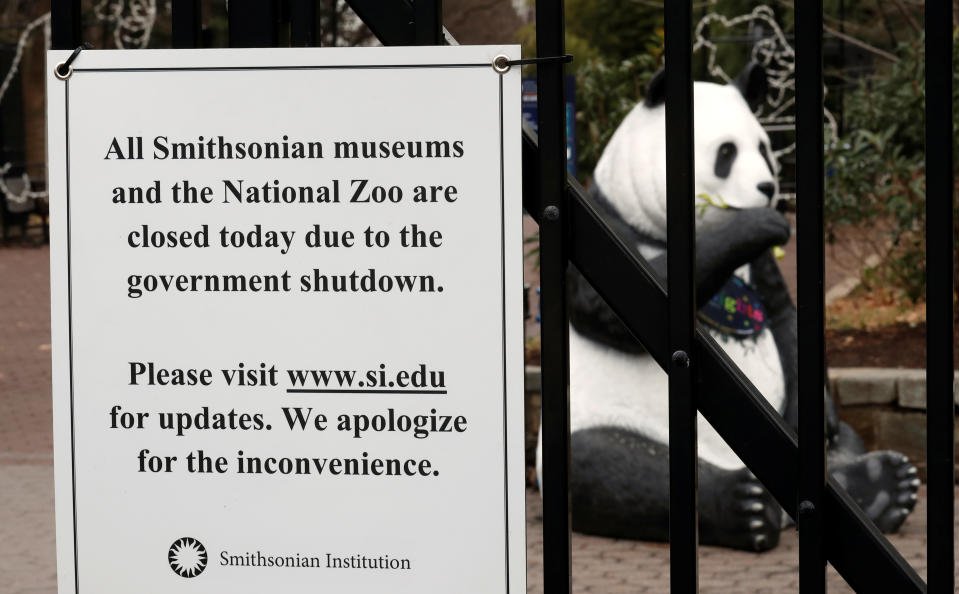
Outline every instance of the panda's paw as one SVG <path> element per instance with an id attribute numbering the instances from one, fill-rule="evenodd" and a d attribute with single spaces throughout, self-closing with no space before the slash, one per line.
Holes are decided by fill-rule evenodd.
<path id="1" fill-rule="evenodd" d="M 766 208 L 754 208 L 738 211 L 734 224 L 738 227 L 748 231 L 753 240 L 766 245 L 784 245 L 789 239 L 791 230 L 789 221 L 780 213 L 775 210 Z"/>
<path id="2" fill-rule="evenodd" d="M 715 478 L 715 483 L 703 486 L 700 497 L 701 525 L 704 543 L 757 552 L 769 551 L 778 544 L 782 521 L 782 510 L 765 488 L 747 468 L 737 471 L 728 471 Z M 705 501 L 704 496 L 710 497 L 711 501 Z"/>
<path id="3" fill-rule="evenodd" d="M 915 466 L 911 464 L 906 456 L 894 451 L 877 451 L 861 455 L 854 461 L 837 466 L 830 471 L 832 477 L 843 486 L 864 512 L 883 533 L 892 533 L 897 531 L 916 504 L 918 488 L 920 484 Z"/>
<path id="4" fill-rule="evenodd" d="M 744 548 L 758 552 L 766 551 L 777 545 L 781 528 L 781 512 L 779 507 L 774 501 L 769 493 L 753 474 L 748 471 L 739 473 L 737 484 L 734 490 L 734 507 L 733 512 L 737 514 L 743 526 L 743 535 L 745 539 Z"/>

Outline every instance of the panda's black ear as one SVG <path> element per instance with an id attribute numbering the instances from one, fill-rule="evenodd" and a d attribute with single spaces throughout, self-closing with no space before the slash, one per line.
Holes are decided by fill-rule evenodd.
<path id="1" fill-rule="evenodd" d="M 643 100 L 644 105 L 649 108 L 655 107 L 665 102 L 665 93 L 666 89 L 665 85 L 666 79 L 664 69 L 660 69 L 653 76 L 648 86 L 645 94 Z"/>
<path id="2" fill-rule="evenodd" d="M 761 63 L 751 61 L 737 77 L 732 83 L 740 92 L 747 102 L 751 110 L 755 112 L 766 99 L 768 88 L 768 82 L 765 69 Z"/>

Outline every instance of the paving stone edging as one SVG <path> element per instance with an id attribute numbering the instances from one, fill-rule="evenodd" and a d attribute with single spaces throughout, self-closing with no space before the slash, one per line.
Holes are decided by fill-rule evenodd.
<path id="1" fill-rule="evenodd" d="M 855 368 L 829 368 L 828 374 L 832 396 L 843 406 L 853 406 L 867 404 L 876 404 L 897 405 L 903 408 L 918 410 L 926 410 L 926 388 L 925 379 L 926 373 L 924 369 L 885 368 L 857 367 Z M 534 365 L 527 365 L 525 369 L 526 392 L 539 392 L 541 388 L 541 367 Z M 954 400 L 959 406 L 959 372 L 956 372 L 956 380 L 954 384 Z"/>
<path id="2" fill-rule="evenodd" d="M 867 404 L 878 404 L 897 405 L 902 408 L 926 410 L 926 369 L 880 368 L 858 367 L 860 368 L 833 368 L 829 370 L 829 378 L 832 394 L 842 406 L 851 406 Z M 954 401 L 959 405 L 959 373 L 956 373 L 954 384 Z"/>

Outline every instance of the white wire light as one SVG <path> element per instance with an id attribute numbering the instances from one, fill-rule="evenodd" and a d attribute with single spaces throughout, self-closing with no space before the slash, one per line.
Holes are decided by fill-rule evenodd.
<path id="1" fill-rule="evenodd" d="M 144 48 L 148 46 L 157 15 L 156 0 L 101 0 L 94 7 L 95 16 L 102 22 L 113 24 L 114 29 L 113 34 L 116 46 L 121 49 L 135 49 Z M 42 28 L 44 35 L 44 48 L 51 48 L 50 13 L 48 12 L 28 23 L 19 36 L 15 52 L 9 69 L 0 85 L 0 106 L 20 68 L 25 48 L 36 29 Z M 8 186 L 6 175 L 14 165 L 10 161 L 0 165 L 0 194 L 10 203 L 21 206 L 32 200 L 48 200 L 48 191 L 33 191 L 33 183 L 29 175 L 25 172 L 21 174 L 22 189 L 15 191 Z"/>
<path id="2" fill-rule="evenodd" d="M 148 46 L 157 15 L 156 0 L 100 0 L 94 7 L 94 15 L 102 22 L 113 24 L 116 47 L 120 49 L 142 49 Z"/>
<path id="3" fill-rule="evenodd" d="M 37 29 L 42 27 L 45 41 L 45 48 L 50 48 L 50 13 L 48 12 L 28 24 L 19 36 L 14 56 L 11 65 L 0 86 L 0 104 L 1 104 L 15 76 L 19 70 L 25 48 L 31 36 Z M 8 162 L 0 166 L 0 192 L 8 202 L 18 205 L 24 205 L 29 201 L 39 199 L 44 200 L 48 198 L 48 193 L 44 191 L 33 191 L 31 178 L 25 171 L 21 176 L 23 187 L 17 192 L 12 191 L 7 185 L 5 176 L 14 164 Z"/>
<path id="4" fill-rule="evenodd" d="M 758 26 L 765 36 L 757 38 L 752 47 L 751 59 L 763 65 L 766 71 L 771 93 L 767 93 L 766 102 L 770 112 L 759 115 L 759 122 L 770 130 L 792 129 L 796 123 L 792 111 L 795 101 L 795 53 L 793 47 L 789 44 L 770 7 L 761 4 L 749 13 L 730 18 L 717 13 L 709 13 L 698 22 L 695 31 L 695 41 L 693 51 L 704 49 L 707 53 L 707 69 L 711 75 L 727 83 L 731 81 L 731 77 L 716 63 L 717 46 L 704 33 L 708 32 L 710 24 L 717 23 L 728 29 L 746 27 L 749 32 L 755 31 Z M 838 142 L 838 127 L 833 114 L 824 108 L 824 117 L 830 132 L 830 142 Z M 795 151 L 794 143 L 774 152 L 777 158 Z"/>

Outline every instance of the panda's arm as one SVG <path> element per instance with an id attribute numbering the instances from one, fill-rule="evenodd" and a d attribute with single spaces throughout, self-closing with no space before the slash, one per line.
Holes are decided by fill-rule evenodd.
<path id="1" fill-rule="evenodd" d="M 797 312 L 789 293 L 786 283 L 772 254 L 767 251 L 751 262 L 751 282 L 760 294 L 767 311 L 769 327 L 773 334 L 783 369 L 786 388 L 786 400 L 783 415 L 788 424 L 798 431 L 798 335 Z M 828 390 L 828 386 L 824 386 L 824 390 L 827 438 L 831 440 L 837 435 L 839 428 L 839 420 L 835 407 Z"/>
<path id="2" fill-rule="evenodd" d="M 735 212 L 728 220 L 708 231 L 696 232 L 695 276 L 697 288 L 696 302 L 703 305 L 716 294 L 737 268 L 751 262 L 774 246 L 785 244 L 789 236 L 789 224 L 780 213 L 769 209 L 748 209 Z M 667 258 L 665 253 L 650 260 L 650 265 L 662 279 L 666 279 Z"/>
<path id="3" fill-rule="evenodd" d="M 735 212 L 726 223 L 709 232 L 697 233 L 695 274 L 697 285 L 697 303 L 706 303 L 722 286 L 738 267 L 749 263 L 763 251 L 785 243 L 789 235 L 789 227 L 784 217 L 776 211 L 765 209 L 750 209 Z M 602 298 L 572 265 L 567 274 L 569 315 L 572 325 L 580 334 L 609 346 L 628 352 L 640 352 L 645 351 Z M 614 228 L 621 238 L 634 245 L 641 239 L 629 226 L 614 219 Z M 666 254 L 649 259 L 649 264 L 660 277 L 666 279 Z"/>
<path id="4" fill-rule="evenodd" d="M 568 304 L 570 324 L 582 335 L 624 352 L 637 353 L 645 352 L 644 348 L 633 336 L 610 307 L 573 265 L 570 265 L 567 274 Z"/>

